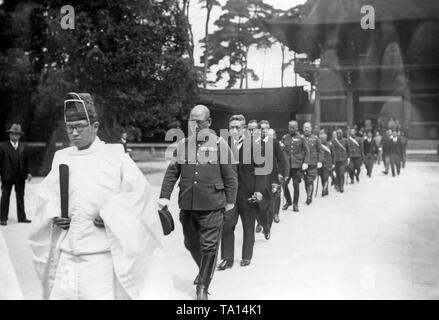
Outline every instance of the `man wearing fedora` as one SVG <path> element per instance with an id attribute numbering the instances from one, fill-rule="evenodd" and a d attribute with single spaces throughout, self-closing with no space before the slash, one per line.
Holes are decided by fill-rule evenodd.
<path id="1" fill-rule="evenodd" d="M 7 225 L 10 197 L 12 186 L 14 186 L 16 195 L 17 211 L 18 222 L 23 223 L 30 223 L 31 221 L 26 218 L 24 207 L 24 192 L 26 179 L 29 181 L 33 178 L 29 172 L 28 159 L 28 152 L 25 144 L 19 141 L 23 134 L 20 124 L 13 123 L 8 131 L 10 140 L 3 143 L 0 147 L 0 162 L 1 190 L 0 224 L 4 226 Z"/>

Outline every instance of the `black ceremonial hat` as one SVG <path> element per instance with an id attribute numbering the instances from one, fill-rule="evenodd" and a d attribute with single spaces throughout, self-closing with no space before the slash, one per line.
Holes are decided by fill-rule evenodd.
<path id="1" fill-rule="evenodd" d="M 158 211 L 161 222 L 164 234 L 165 235 L 167 235 L 171 233 L 174 229 L 174 222 L 171 214 L 169 211 L 167 206 L 160 209 Z"/>

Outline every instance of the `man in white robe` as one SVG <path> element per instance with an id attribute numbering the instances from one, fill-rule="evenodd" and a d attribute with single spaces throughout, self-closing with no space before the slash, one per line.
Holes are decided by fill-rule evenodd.
<path id="1" fill-rule="evenodd" d="M 66 129 L 70 140 L 74 146 L 56 152 L 52 164 L 52 169 L 39 188 L 39 201 L 35 216 L 34 229 L 29 239 L 37 272 L 43 283 L 45 299 L 173 299 L 174 290 L 166 256 L 161 241 L 163 233 L 157 211 L 151 200 L 151 188 L 141 172 L 119 144 L 106 144 L 97 137 L 99 124 L 91 96 L 87 94 L 69 93 L 65 103 L 65 113 Z M 66 164 L 69 168 L 69 195 L 68 218 L 61 218 L 59 171 L 59 164 Z"/>
<path id="2" fill-rule="evenodd" d="M 4 238 L 1 229 L 0 231 L 0 300 L 23 300 L 23 295 L 20 286 L 12 264 L 10 260 L 8 249 Z"/>

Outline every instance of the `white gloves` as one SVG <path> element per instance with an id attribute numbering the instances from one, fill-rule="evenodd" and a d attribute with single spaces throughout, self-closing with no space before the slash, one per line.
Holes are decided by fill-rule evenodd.
<path id="1" fill-rule="evenodd" d="M 255 192 L 254 195 L 255 196 L 256 196 L 257 201 L 261 201 L 263 199 L 263 195 L 259 192 Z"/>
<path id="2" fill-rule="evenodd" d="M 308 164 L 304 163 L 302 165 L 302 170 L 307 170 L 308 168 Z"/>
<path id="3" fill-rule="evenodd" d="M 322 163 L 320 162 L 317 163 L 317 167 L 318 169 L 322 168 Z"/>
<path id="4" fill-rule="evenodd" d="M 169 206 L 170 200 L 165 198 L 160 198 L 159 200 L 158 198 L 157 204 L 160 210 L 161 209 L 165 207 Z"/>

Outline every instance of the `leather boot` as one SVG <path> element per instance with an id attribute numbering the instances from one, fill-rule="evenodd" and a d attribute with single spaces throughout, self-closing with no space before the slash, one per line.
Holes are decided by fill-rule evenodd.
<path id="1" fill-rule="evenodd" d="M 327 196 L 329 194 L 328 189 L 329 182 L 327 181 L 326 181 L 323 187 L 322 193 L 322 197 Z"/>
<path id="2" fill-rule="evenodd" d="M 313 188 L 314 187 L 313 184 L 309 184 L 307 188 L 307 198 L 306 203 L 307 205 L 311 204 L 312 200 Z"/>
<path id="3" fill-rule="evenodd" d="M 198 267 L 199 268 L 200 268 L 201 262 L 201 254 L 199 252 L 195 252 L 191 251 L 190 253 Z M 198 284 L 199 276 L 198 274 L 194 280 L 193 284 L 196 285 Z"/>
<path id="4" fill-rule="evenodd" d="M 208 253 L 206 254 L 202 254 L 201 259 L 201 265 L 199 275 L 199 279 L 198 283 L 196 287 L 197 300 L 208 300 L 208 290 L 214 271 L 215 267 L 215 263 L 216 253 Z"/>

